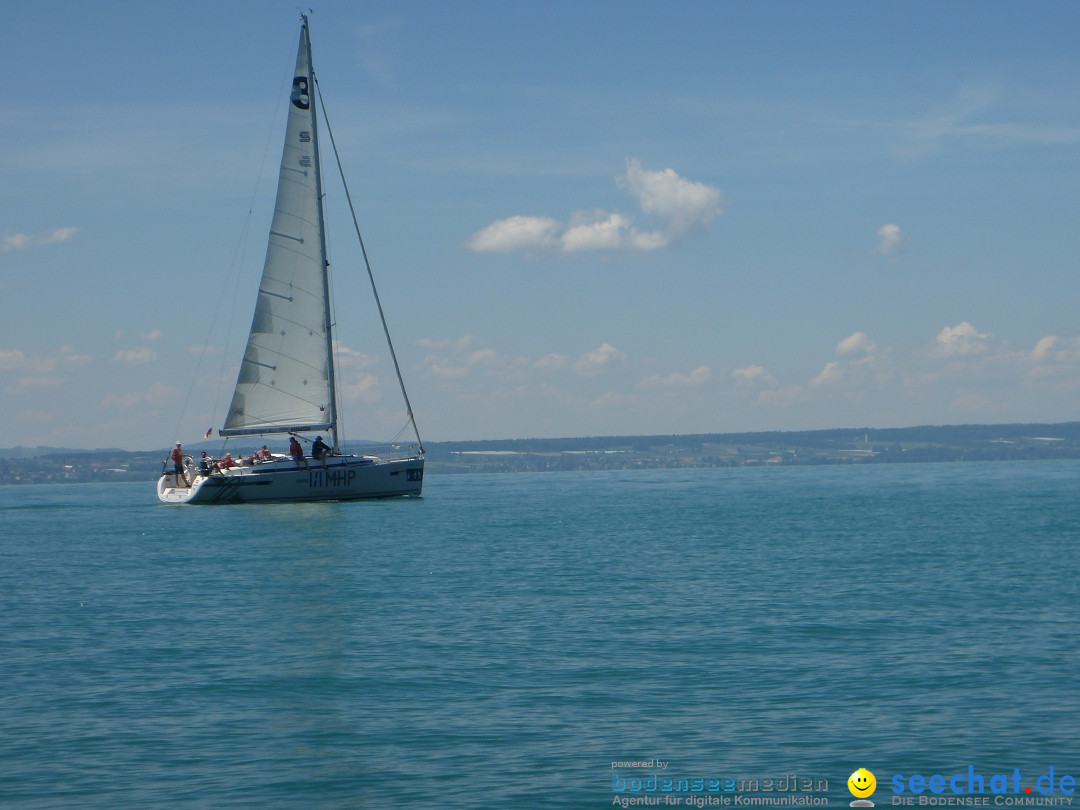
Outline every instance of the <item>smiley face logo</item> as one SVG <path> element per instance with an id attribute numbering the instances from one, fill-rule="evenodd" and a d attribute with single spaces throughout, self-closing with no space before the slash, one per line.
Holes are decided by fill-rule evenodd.
<path id="1" fill-rule="evenodd" d="M 860 768 L 852 773 L 847 782 L 848 788 L 852 795 L 858 798 L 866 798 L 873 794 L 876 789 L 876 780 L 873 774 L 865 768 Z"/>

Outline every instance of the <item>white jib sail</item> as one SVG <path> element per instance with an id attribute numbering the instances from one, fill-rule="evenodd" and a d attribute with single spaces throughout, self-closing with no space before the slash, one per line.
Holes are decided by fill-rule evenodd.
<path id="1" fill-rule="evenodd" d="M 315 101 L 307 26 L 302 26 L 275 207 L 262 277 L 249 337 L 233 397 L 221 435 L 330 429 L 335 418 L 328 318 L 325 247 L 322 224 L 315 115 Z"/>

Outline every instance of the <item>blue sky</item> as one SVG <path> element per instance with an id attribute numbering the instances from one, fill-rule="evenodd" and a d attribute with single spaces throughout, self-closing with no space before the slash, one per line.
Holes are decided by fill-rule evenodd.
<path id="1" fill-rule="evenodd" d="M 1080 272 L 1080 5 L 1073 3 L 398 2 L 391 4 L 325 2 L 311 16 L 315 64 L 422 435 L 429 440 L 1073 420 L 1080 418 Z M 8 4 L 0 37 L 9 73 L 0 120 L 0 444 L 149 449 L 220 427 L 242 352 L 265 248 L 298 30 L 295 2 L 59 3 Z M 405 420 L 341 197 L 331 187 L 328 200 L 346 435 L 388 440 Z"/>

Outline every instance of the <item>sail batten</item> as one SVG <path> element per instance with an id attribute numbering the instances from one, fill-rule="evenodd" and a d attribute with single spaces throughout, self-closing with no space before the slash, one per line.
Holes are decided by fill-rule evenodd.
<path id="1" fill-rule="evenodd" d="M 318 161 L 315 109 L 309 92 L 314 88 L 306 19 L 300 35 L 274 214 L 269 231 L 266 255 L 246 350 L 221 436 L 331 429 L 336 420 L 329 318 L 329 298 Z"/>

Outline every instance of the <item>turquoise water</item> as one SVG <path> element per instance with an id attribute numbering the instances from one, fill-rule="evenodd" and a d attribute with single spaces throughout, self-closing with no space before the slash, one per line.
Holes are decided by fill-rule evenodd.
<path id="1" fill-rule="evenodd" d="M 176 507 L 157 504 L 152 484 L 0 487 L 0 807 L 373 807 L 606 807 L 633 794 L 619 779 L 769 777 L 827 779 L 830 805 L 848 805 L 847 776 L 860 765 L 877 774 L 877 806 L 890 804 L 893 775 L 1008 774 L 1018 769 L 1026 786 L 1048 771 L 1079 776 L 1080 462 L 1014 463 L 454 476 L 429 476 L 421 500 L 337 504 Z M 673 794 L 685 807 L 710 793 Z"/>

